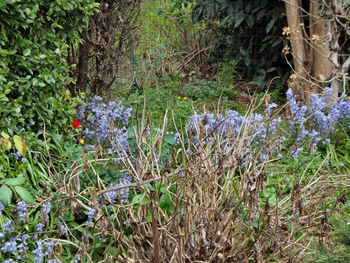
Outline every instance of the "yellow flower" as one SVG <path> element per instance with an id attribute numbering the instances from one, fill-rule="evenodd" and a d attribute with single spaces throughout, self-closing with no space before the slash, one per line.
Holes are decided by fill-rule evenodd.
<path id="1" fill-rule="evenodd" d="M 313 34 L 311 38 L 312 41 L 320 41 L 321 39 L 319 35 Z"/>
<path id="2" fill-rule="evenodd" d="M 84 139 L 81 139 L 80 142 L 82 145 L 84 143 Z"/>
<path id="3" fill-rule="evenodd" d="M 294 73 L 292 74 L 291 74 L 289 78 L 293 80 L 296 80 L 298 77 L 298 75 Z"/>
<path id="4" fill-rule="evenodd" d="M 185 97 L 182 98 L 185 100 L 187 100 L 187 98 Z"/>
<path id="5" fill-rule="evenodd" d="M 181 104 L 183 101 L 180 101 Z"/>
<path id="6" fill-rule="evenodd" d="M 290 53 L 290 47 L 286 46 L 285 46 L 282 51 L 283 53 L 287 55 L 288 54 Z"/>
<path id="7" fill-rule="evenodd" d="M 180 101 L 181 97 L 180 96 L 177 97 Z"/>
<path id="8" fill-rule="evenodd" d="M 282 35 L 286 35 L 286 36 L 290 35 L 290 28 L 288 27 L 283 27 L 282 30 L 283 30 Z"/>

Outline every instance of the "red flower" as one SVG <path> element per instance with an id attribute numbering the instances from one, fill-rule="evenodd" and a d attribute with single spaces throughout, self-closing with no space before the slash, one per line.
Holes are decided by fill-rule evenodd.
<path id="1" fill-rule="evenodd" d="M 80 124 L 79 120 L 74 120 L 72 124 L 74 129 L 78 128 L 80 125 Z"/>

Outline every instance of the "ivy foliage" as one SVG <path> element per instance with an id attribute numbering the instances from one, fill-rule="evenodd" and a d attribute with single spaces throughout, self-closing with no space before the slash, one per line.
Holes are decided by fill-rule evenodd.
<path id="1" fill-rule="evenodd" d="M 92 14 L 98 5 L 92 0 L 81 1 L 77 0 L 56 0 L 52 1 L 40 0 L 6 0 L 0 2 L 0 101 L 2 108 L 0 115 L 0 123 L 1 131 L 8 133 L 12 136 L 19 131 L 41 131 L 45 120 L 47 131 L 61 130 L 69 124 L 73 114 L 70 94 L 63 88 L 73 80 L 69 76 L 70 69 L 66 61 L 67 47 L 67 39 L 79 41 L 79 35 L 88 22 L 88 17 Z"/>
<path id="2" fill-rule="evenodd" d="M 235 60 L 237 64 L 236 68 L 244 79 L 253 80 L 261 86 L 267 84 L 274 76 L 282 76 L 275 84 L 281 84 L 287 79 L 289 68 L 281 51 L 284 45 L 281 35 L 282 29 L 286 25 L 284 1 L 274 0 L 197 0 L 193 9 L 193 13 L 192 17 L 194 22 L 203 21 L 207 21 L 208 31 L 215 36 L 215 44 L 214 59 L 225 60 Z"/>

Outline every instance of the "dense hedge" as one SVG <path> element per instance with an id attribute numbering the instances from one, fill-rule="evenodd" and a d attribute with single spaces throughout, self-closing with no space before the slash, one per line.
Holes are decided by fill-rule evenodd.
<path id="1" fill-rule="evenodd" d="M 44 119 L 48 130 L 62 130 L 69 122 L 70 114 L 72 114 L 70 103 L 67 103 L 70 98 L 70 94 L 64 90 L 64 86 L 71 81 L 68 74 L 70 69 L 66 61 L 67 39 L 78 41 L 80 32 L 87 25 L 88 16 L 92 14 L 97 6 L 93 0 L 80 1 L 76 0 L 67 1 L 63 0 L 48 1 L 44 0 L 8 0 L 0 2 L 0 100 L 2 107 L 0 114 L 0 129 L 7 132 L 11 135 L 26 130 L 36 131 L 43 128 Z"/>

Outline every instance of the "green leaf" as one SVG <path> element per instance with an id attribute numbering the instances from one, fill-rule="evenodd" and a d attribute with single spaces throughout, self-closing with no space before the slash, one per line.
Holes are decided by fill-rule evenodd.
<path id="1" fill-rule="evenodd" d="M 144 194 L 141 194 L 134 196 L 131 202 L 131 204 L 134 204 L 140 202 L 141 199 L 142 201 L 143 195 Z"/>
<path id="2" fill-rule="evenodd" d="M 23 155 L 27 152 L 27 148 L 24 142 L 20 136 L 16 135 L 15 134 L 13 138 L 14 140 L 16 149 Z"/>
<path id="3" fill-rule="evenodd" d="M 24 188 L 21 186 L 15 186 L 14 188 L 15 190 L 18 194 L 26 203 L 34 205 L 37 203 L 34 200 L 33 196 Z"/>
<path id="4" fill-rule="evenodd" d="M 2 180 L 2 182 L 8 185 L 14 186 L 23 185 L 25 182 L 25 178 L 22 176 L 15 178 L 9 178 Z"/>
<path id="5" fill-rule="evenodd" d="M 254 23 L 254 16 L 250 15 L 247 20 L 247 23 L 249 27 L 253 27 Z"/>
<path id="6" fill-rule="evenodd" d="M 266 33 L 269 33 L 272 28 L 274 25 L 277 19 L 278 18 L 275 18 L 271 20 L 268 24 L 266 28 Z"/>
<path id="7" fill-rule="evenodd" d="M 26 49 L 23 53 L 24 56 L 29 56 L 31 52 L 32 51 L 28 48 L 29 49 Z"/>
<path id="8" fill-rule="evenodd" d="M 146 217 L 146 221 L 151 222 L 152 222 L 152 214 L 150 213 L 148 213 Z"/>
<path id="9" fill-rule="evenodd" d="M 3 205 L 7 206 L 10 205 L 11 200 L 12 196 L 12 192 L 10 188 L 8 186 L 4 185 L 0 188 L 0 201 Z"/>
<path id="10" fill-rule="evenodd" d="M 236 28 L 241 25 L 241 24 L 245 18 L 247 16 L 243 13 L 237 13 L 239 14 L 235 14 L 234 17 L 235 22 L 234 27 L 235 28 Z"/>
<path id="11" fill-rule="evenodd" d="M 9 139 L 10 137 L 7 133 L 3 132 L 1 132 L 1 134 L 5 139 Z"/>

